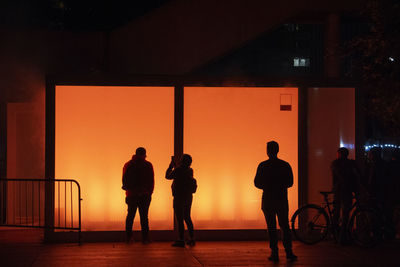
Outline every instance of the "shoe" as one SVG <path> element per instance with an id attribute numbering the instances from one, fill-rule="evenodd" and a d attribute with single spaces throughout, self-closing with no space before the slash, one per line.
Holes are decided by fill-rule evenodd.
<path id="1" fill-rule="evenodd" d="M 194 239 L 189 239 L 191 240 L 187 240 L 186 243 L 187 245 L 192 247 L 195 246 L 196 243 Z"/>
<path id="2" fill-rule="evenodd" d="M 294 254 L 291 252 L 289 253 L 287 253 L 286 256 L 287 260 L 291 262 L 296 261 L 298 257 Z"/>
<path id="3" fill-rule="evenodd" d="M 273 262 L 277 262 L 279 261 L 279 257 L 278 252 L 272 252 L 270 256 L 269 255 L 268 260 L 272 261 Z"/>
<path id="4" fill-rule="evenodd" d="M 176 247 L 185 247 L 185 242 L 182 240 L 178 240 L 174 242 L 171 246 Z"/>

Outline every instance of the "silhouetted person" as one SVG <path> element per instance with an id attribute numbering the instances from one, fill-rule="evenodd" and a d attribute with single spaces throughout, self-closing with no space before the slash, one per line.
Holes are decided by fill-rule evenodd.
<path id="1" fill-rule="evenodd" d="M 262 201 L 262 210 L 265 216 L 270 240 L 271 255 L 268 259 L 275 262 L 279 261 L 278 248 L 278 241 L 276 225 L 276 215 L 278 218 L 280 228 L 283 233 L 283 243 L 285 250 L 287 259 L 293 261 L 297 259 L 297 256 L 293 254 L 292 249 L 291 231 L 290 231 L 288 219 L 288 206 L 287 189 L 293 185 L 293 175 L 291 167 L 288 162 L 278 159 L 277 155 L 279 151 L 279 146 L 277 142 L 273 141 L 267 143 L 267 154 L 269 159 L 260 163 L 257 169 L 257 172 L 254 181 L 256 187 L 263 190 Z"/>
<path id="2" fill-rule="evenodd" d="M 338 225 L 340 216 L 342 219 L 342 226 L 339 232 L 339 243 L 344 244 L 350 243 L 349 237 L 346 231 L 352 205 L 353 193 L 358 194 L 360 186 L 360 175 L 355 161 L 348 159 L 349 152 L 347 148 L 342 147 L 337 150 L 337 158 L 331 164 L 331 169 L 333 181 L 333 188 L 332 190 L 334 194 L 333 213 L 333 224 Z"/>
<path id="3" fill-rule="evenodd" d="M 126 197 L 125 201 L 128 206 L 128 211 L 126 219 L 126 231 L 127 243 L 132 239 L 132 228 L 137 208 L 139 210 L 141 227 L 142 237 L 142 243 L 146 244 L 150 242 L 149 237 L 149 231 L 148 212 L 154 187 L 154 172 L 152 164 L 146 160 L 146 149 L 140 146 L 136 151 L 135 155 L 133 155 L 131 160 L 126 163 L 123 168 L 122 189 L 126 191 Z"/>
<path id="4" fill-rule="evenodd" d="M 186 242 L 190 247 L 195 245 L 193 224 L 191 218 L 191 208 L 193 196 L 192 195 L 196 190 L 197 187 L 196 182 L 193 177 L 193 170 L 191 167 L 192 159 L 190 155 L 184 153 L 178 167 L 176 166 L 173 158 L 172 157 L 171 162 L 166 172 L 166 179 L 173 180 L 172 186 L 173 202 L 173 206 L 175 215 L 177 222 L 179 235 L 179 239 L 174 242 L 171 246 L 181 247 L 185 247 L 184 234 L 184 222 L 185 220 L 188 230 L 190 239 Z"/>

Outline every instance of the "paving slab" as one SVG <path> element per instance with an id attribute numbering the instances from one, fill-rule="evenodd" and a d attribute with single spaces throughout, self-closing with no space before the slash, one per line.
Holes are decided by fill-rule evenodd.
<path id="1" fill-rule="evenodd" d="M 331 242 L 322 242 L 316 245 L 309 246 L 295 241 L 293 245 L 293 249 L 299 260 L 292 263 L 286 261 L 283 246 L 279 243 L 280 262 L 276 264 L 269 262 L 267 258 L 270 252 L 266 241 L 211 242 L 207 241 L 198 241 L 195 247 L 177 248 L 171 246 L 171 242 L 154 242 L 148 245 L 144 245 L 139 242 L 128 244 L 121 242 L 97 243 L 84 243 L 80 245 L 75 243 L 59 244 L 43 244 L 28 234 L 24 235 L 9 235 L 5 237 L 4 232 L 0 231 L 0 267 L 15 266 L 93 266 L 97 267 L 106 266 L 153 266 L 157 267 L 170 266 L 186 266 L 190 267 L 201 266 L 322 266 L 326 267 L 333 266 L 400 266 L 398 258 L 400 254 L 400 241 L 384 242 L 373 248 L 362 248 L 355 246 L 340 246 Z"/>

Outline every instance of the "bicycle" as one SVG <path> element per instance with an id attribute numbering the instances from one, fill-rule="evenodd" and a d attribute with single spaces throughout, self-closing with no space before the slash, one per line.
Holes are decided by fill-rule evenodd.
<path id="1" fill-rule="evenodd" d="M 330 201 L 328 196 L 334 192 L 320 191 L 320 193 L 324 198 L 324 202 L 322 205 L 308 204 L 298 209 L 293 215 L 291 219 L 291 223 L 292 231 L 296 239 L 306 244 L 312 245 L 324 240 L 330 232 L 336 242 L 338 238 L 338 230 L 340 225 L 334 225 L 333 220 L 333 201 Z M 379 239 L 376 226 L 380 225 L 378 213 L 372 208 L 361 206 L 358 201 L 354 201 L 351 210 L 349 222 L 346 229 L 352 241 L 358 245 L 365 247 L 375 246 Z"/>

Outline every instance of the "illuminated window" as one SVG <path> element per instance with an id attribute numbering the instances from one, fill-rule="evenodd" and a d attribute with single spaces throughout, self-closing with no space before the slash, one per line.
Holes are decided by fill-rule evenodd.
<path id="1" fill-rule="evenodd" d="M 275 140 L 280 144 L 279 157 L 289 162 L 293 168 L 294 178 L 294 186 L 289 189 L 290 216 L 297 208 L 298 190 L 297 174 L 298 166 L 298 95 L 297 88 L 259 88 L 215 87 L 185 87 L 184 124 L 184 152 L 193 155 L 193 163 L 194 175 L 198 182 L 198 190 L 194 196 L 192 211 L 192 216 L 196 229 L 265 229 L 265 221 L 261 209 L 261 199 L 262 191 L 254 187 L 254 178 L 258 164 L 267 159 L 266 150 L 266 141 Z M 286 106 L 291 104 L 291 109 L 281 110 L 282 100 Z"/>
<path id="2" fill-rule="evenodd" d="M 150 229 L 173 229 L 173 221 L 172 200 L 170 184 L 164 177 L 170 158 L 173 153 L 174 101 L 174 87 L 124 87 L 78 86 L 56 86 L 56 93 L 55 174 L 56 178 L 64 178 L 75 179 L 80 183 L 82 190 L 82 224 L 83 230 L 124 230 L 124 226 L 127 207 L 124 200 L 126 196 L 121 188 L 122 167 L 131 157 L 138 145 L 147 148 L 148 160 L 153 163 L 155 174 L 155 189 L 150 207 L 149 217 L 150 221 Z M 135 220 L 134 229 L 140 229 L 138 213 Z"/>
<path id="3" fill-rule="evenodd" d="M 310 63 L 310 59 L 308 58 L 294 58 L 293 61 L 293 66 L 296 67 L 309 67 Z"/>

